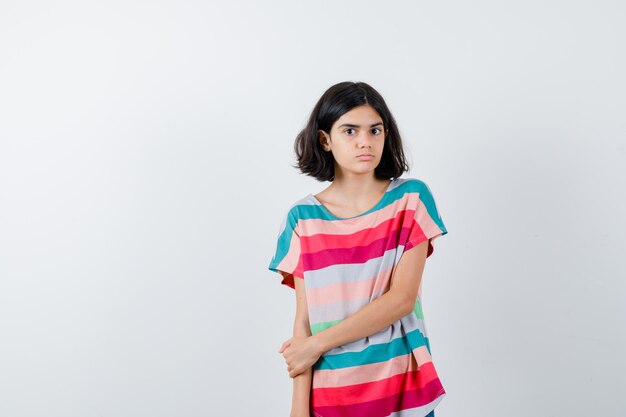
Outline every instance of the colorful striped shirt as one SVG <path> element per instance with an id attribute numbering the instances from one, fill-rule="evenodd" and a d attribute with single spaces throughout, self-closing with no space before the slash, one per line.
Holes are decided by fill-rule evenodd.
<path id="1" fill-rule="evenodd" d="M 303 280 L 307 302 L 311 333 L 316 334 L 342 321 L 387 291 L 396 266 L 404 252 L 429 239 L 427 257 L 433 253 L 432 239 L 448 234 L 429 188 L 422 180 L 411 178 L 398 178 L 391 180 L 382 198 L 369 211 L 346 219 L 335 216 L 313 195 L 309 194 L 292 204 L 280 225 L 276 249 L 268 268 L 282 275 L 282 283 L 294 289 L 294 276 Z M 432 411 L 446 394 L 433 364 L 421 304 L 421 284 L 413 311 L 377 333 L 332 349 L 324 353 L 314 365 L 311 392 L 311 416 L 322 417 L 368 416 L 423 417 Z"/>

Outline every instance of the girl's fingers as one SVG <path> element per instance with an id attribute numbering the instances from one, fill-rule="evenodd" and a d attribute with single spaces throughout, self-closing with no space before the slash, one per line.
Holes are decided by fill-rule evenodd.
<path id="1" fill-rule="evenodd" d="M 280 348 L 278 352 L 281 353 L 290 345 L 291 341 L 291 339 L 289 339 L 283 343 Z"/>

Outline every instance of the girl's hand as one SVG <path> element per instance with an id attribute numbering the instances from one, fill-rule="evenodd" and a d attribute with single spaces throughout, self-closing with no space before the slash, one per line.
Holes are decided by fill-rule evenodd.
<path id="1" fill-rule="evenodd" d="M 282 354 L 288 367 L 289 376 L 293 378 L 314 365 L 321 355 L 323 353 L 313 337 L 294 336 L 283 343 L 279 350 Z"/>

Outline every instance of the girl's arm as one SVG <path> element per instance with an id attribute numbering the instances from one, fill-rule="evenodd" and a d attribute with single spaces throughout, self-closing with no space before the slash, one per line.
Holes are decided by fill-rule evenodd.
<path id="1" fill-rule="evenodd" d="M 305 339 L 295 337 L 284 342 L 279 351 L 283 354 L 288 365 L 289 376 L 294 377 L 312 366 L 323 353 L 331 349 L 376 333 L 413 311 L 426 260 L 428 245 L 428 239 L 404 253 L 393 274 L 391 281 L 390 289 L 382 295 L 342 321 L 316 334 Z"/>
<path id="2" fill-rule="evenodd" d="M 310 417 L 309 410 L 310 393 L 312 380 L 312 368 L 309 366 L 306 370 L 300 371 L 298 375 L 293 378 L 293 391 L 292 400 L 291 417 Z M 298 338 L 305 339 L 311 336 L 308 309 L 303 281 L 300 277 L 294 277 L 294 281 L 296 294 L 296 314 L 294 322 L 293 334 L 294 338 Z"/>

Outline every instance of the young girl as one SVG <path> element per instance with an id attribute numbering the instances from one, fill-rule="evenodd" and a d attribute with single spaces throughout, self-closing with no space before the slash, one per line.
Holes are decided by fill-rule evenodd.
<path id="1" fill-rule="evenodd" d="M 283 284 L 295 289 L 296 312 L 292 337 L 280 347 L 293 383 L 291 416 L 322 417 L 433 417 L 435 407 L 446 394 L 432 361 L 421 305 L 421 281 L 426 259 L 434 251 L 432 240 L 447 233 L 430 190 L 425 182 L 414 178 L 399 178 L 408 168 L 396 122 L 380 94 L 366 83 L 342 82 L 331 87 L 322 96 L 314 108 L 306 126 L 296 139 L 295 146 L 300 172 L 332 183 L 317 195 L 309 194 L 293 203 L 282 220 L 275 253 L 268 268 L 281 274 Z"/>

